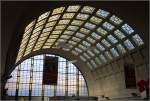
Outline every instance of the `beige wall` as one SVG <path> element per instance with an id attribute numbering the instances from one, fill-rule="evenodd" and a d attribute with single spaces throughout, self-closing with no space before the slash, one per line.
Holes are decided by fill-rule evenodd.
<path id="1" fill-rule="evenodd" d="M 104 95 L 110 98 L 117 98 L 132 97 L 131 94 L 132 93 L 137 93 L 139 96 L 139 93 L 137 89 L 126 89 L 125 84 L 125 80 L 123 67 L 124 63 L 134 63 L 136 66 L 135 71 L 136 69 L 136 81 L 138 81 L 142 79 L 147 79 L 149 74 L 148 73 L 148 57 L 149 56 L 145 54 L 147 53 L 144 48 L 142 51 L 141 51 L 144 56 L 143 58 L 139 53 L 139 52 L 134 53 L 131 55 L 125 56 L 125 57 L 110 64 L 103 67 L 99 67 L 99 69 L 98 69 L 94 72 L 93 73 L 95 81 L 96 82 L 92 85 L 96 88 L 93 89 L 93 94 L 90 94 L 99 97 L 99 99 L 102 99 L 101 95 Z"/>

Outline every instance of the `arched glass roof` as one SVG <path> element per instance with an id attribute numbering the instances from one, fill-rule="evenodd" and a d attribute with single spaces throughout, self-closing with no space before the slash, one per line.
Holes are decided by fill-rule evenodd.
<path id="1" fill-rule="evenodd" d="M 80 57 L 80 59 L 87 63 L 88 67 L 92 69 L 96 68 L 101 65 L 105 64 L 125 54 L 130 51 L 135 49 L 138 47 L 142 46 L 144 43 L 139 34 L 136 33 L 132 27 L 125 22 L 120 18 L 113 14 L 101 9 L 97 9 L 93 7 L 89 6 L 71 5 L 73 6 L 61 7 L 57 8 L 52 11 L 47 12 L 43 14 L 36 19 L 31 22 L 25 29 L 24 33 L 18 54 L 16 61 L 17 62 L 23 57 L 33 52 L 33 51 L 37 51 L 42 49 L 53 48 L 61 49 L 65 51 L 70 51 L 75 55 Z M 63 46 L 64 47 L 59 47 L 59 46 Z"/>

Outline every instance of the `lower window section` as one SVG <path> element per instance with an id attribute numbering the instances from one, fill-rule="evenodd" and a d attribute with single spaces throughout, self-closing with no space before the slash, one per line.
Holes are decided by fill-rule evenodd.
<path id="1" fill-rule="evenodd" d="M 88 96 L 88 91 L 87 86 L 85 80 L 82 75 L 80 71 L 71 63 L 64 58 L 55 55 L 43 54 L 44 55 L 40 55 L 34 56 L 24 61 L 16 67 L 12 73 L 11 72 L 12 77 L 7 82 L 5 87 L 7 90 L 8 88 L 7 93 L 9 96 L 15 96 L 16 94 L 16 89 L 18 89 L 18 96 L 29 96 L 29 91 L 31 92 L 31 96 L 79 96 Z M 58 57 L 58 72 L 57 85 L 44 85 L 42 84 L 43 74 L 43 64 L 44 56 L 47 56 Z"/>

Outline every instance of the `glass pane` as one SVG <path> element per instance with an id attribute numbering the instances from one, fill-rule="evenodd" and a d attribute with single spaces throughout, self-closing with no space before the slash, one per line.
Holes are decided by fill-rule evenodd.
<path id="1" fill-rule="evenodd" d="M 90 32 L 90 30 L 83 28 L 82 29 L 81 27 L 80 32 L 84 34 L 89 34 Z"/>
<path id="2" fill-rule="evenodd" d="M 64 34 L 69 35 L 73 35 L 75 33 L 72 31 L 66 31 L 68 30 L 64 31 L 63 35 Z"/>
<path id="3" fill-rule="evenodd" d="M 36 28 L 42 25 L 46 22 L 46 19 L 42 20 L 36 23 L 35 28 Z"/>
<path id="4" fill-rule="evenodd" d="M 68 39 L 72 36 L 66 35 L 61 35 L 60 39 L 61 38 L 64 39 Z"/>
<path id="5" fill-rule="evenodd" d="M 85 37 L 85 35 L 81 33 L 78 33 L 77 31 L 76 36 L 80 38 L 81 38 L 81 39 Z"/>
<path id="6" fill-rule="evenodd" d="M 68 29 L 69 30 L 76 31 L 80 28 L 77 26 L 68 26 L 67 30 Z"/>
<path id="7" fill-rule="evenodd" d="M 79 10 L 80 6 L 76 5 L 74 6 L 70 6 L 67 8 L 67 12 L 77 12 Z"/>
<path id="8" fill-rule="evenodd" d="M 29 24 L 28 25 L 25 29 L 25 32 L 29 29 L 35 24 L 35 20 L 34 20 Z M 25 35 L 24 34 L 24 36 L 25 36 Z"/>
<path id="9" fill-rule="evenodd" d="M 94 53 L 99 54 L 101 52 L 96 48 L 93 49 Z"/>
<path id="10" fill-rule="evenodd" d="M 78 44 L 76 43 L 78 42 L 70 41 L 67 43 L 74 45 Z"/>
<path id="11" fill-rule="evenodd" d="M 49 17 L 49 18 L 48 22 L 52 21 L 57 20 L 59 19 L 60 15 L 56 15 Z"/>
<path id="12" fill-rule="evenodd" d="M 48 16 L 50 12 L 47 12 L 45 13 L 40 16 L 39 15 L 38 21 L 39 21 L 47 17 L 48 17 Z"/>
<path id="13" fill-rule="evenodd" d="M 115 48 L 113 48 L 109 50 L 111 51 L 111 52 L 114 57 L 118 57 L 119 55 Z"/>
<path id="14" fill-rule="evenodd" d="M 124 24 L 122 27 L 123 30 L 128 34 L 132 34 L 134 31 L 128 24 Z"/>
<path id="15" fill-rule="evenodd" d="M 100 9 L 96 12 L 97 16 L 104 18 L 106 18 L 110 13 L 101 9 Z"/>
<path id="16" fill-rule="evenodd" d="M 121 24 L 123 21 L 124 20 L 122 20 L 118 17 L 114 15 L 110 17 L 110 21 L 117 25 Z"/>
<path id="17" fill-rule="evenodd" d="M 101 42 L 107 47 L 110 47 L 111 45 L 107 40 L 103 39 Z"/>
<path id="18" fill-rule="evenodd" d="M 91 34 L 92 37 L 98 40 L 102 37 L 98 34 L 94 32 Z"/>
<path id="19" fill-rule="evenodd" d="M 136 35 L 132 36 L 133 41 L 139 46 L 144 44 L 143 40 L 142 40 L 138 34 L 134 34 Z"/>
<path id="20" fill-rule="evenodd" d="M 53 28 L 54 27 L 49 27 L 44 29 L 43 28 L 43 33 L 48 32 L 50 32 Z"/>
<path id="21" fill-rule="evenodd" d="M 61 30 L 65 29 L 66 25 L 59 25 L 55 27 L 55 30 Z"/>
<path id="22" fill-rule="evenodd" d="M 80 44 L 77 46 L 83 50 L 84 50 L 88 49 L 84 46 Z"/>
<path id="23" fill-rule="evenodd" d="M 113 30 L 115 27 L 113 25 L 108 22 L 104 22 L 102 26 L 106 29 L 109 30 Z"/>
<path id="24" fill-rule="evenodd" d="M 84 56 L 88 59 L 90 59 L 90 57 L 87 53 L 83 53 Z"/>
<path id="25" fill-rule="evenodd" d="M 86 40 L 91 43 L 93 44 L 97 41 L 96 40 L 90 37 L 87 37 Z"/>
<path id="26" fill-rule="evenodd" d="M 84 27 L 88 28 L 86 29 L 91 29 L 91 30 L 95 28 L 97 26 L 93 24 L 92 24 L 88 22 L 86 23 L 85 23 Z"/>
<path id="27" fill-rule="evenodd" d="M 50 34 L 57 34 L 57 35 L 61 34 L 62 31 L 54 31 Z"/>
<path id="28" fill-rule="evenodd" d="M 74 18 L 72 17 L 76 14 L 74 13 L 64 13 L 63 17 L 61 18 L 65 19 L 69 19 Z"/>
<path id="29" fill-rule="evenodd" d="M 127 39 L 128 40 L 124 41 L 124 45 L 130 50 L 131 50 L 135 48 L 131 42 Z"/>
<path id="30" fill-rule="evenodd" d="M 84 6 L 82 10 L 80 11 L 84 13 L 88 13 L 92 14 L 92 12 L 93 12 L 95 8 L 88 6 Z"/>
<path id="31" fill-rule="evenodd" d="M 99 33 L 101 33 L 99 34 L 103 36 L 107 35 L 107 31 L 103 29 L 100 27 L 97 29 L 98 34 Z"/>
<path id="32" fill-rule="evenodd" d="M 82 50 L 78 48 L 75 48 L 76 51 L 80 53 L 82 53 Z"/>
<path id="33" fill-rule="evenodd" d="M 87 20 L 89 16 L 88 14 L 83 14 L 79 13 L 76 18 L 76 19 L 83 20 Z"/>
<path id="34" fill-rule="evenodd" d="M 104 51 L 106 49 L 99 43 L 97 43 L 96 46 L 99 50 L 100 48 L 100 51 Z"/>
<path id="35" fill-rule="evenodd" d="M 68 24 L 70 21 L 71 20 L 60 20 L 58 24 Z"/>
<path id="36" fill-rule="evenodd" d="M 52 15 L 56 14 L 61 13 L 64 11 L 65 7 L 59 7 L 61 8 L 57 8 L 53 10 Z"/>
<path id="37" fill-rule="evenodd" d="M 123 33 L 119 30 L 118 29 L 114 31 L 114 34 L 120 39 L 126 38 L 125 37 L 124 33 Z"/>
<path id="38" fill-rule="evenodd" d="M 80 26 L 83 24 L 83 21 L 77 20 L 73 20 L 71 24 L 71 25 L 75 25 Z"/>
<path id="39" fill-rule="evenodd" d="M 111 43 L 113 43 L 114 44 L 118 42 L 118 40 L 114 37 L 112 35 L 108 35 L 107 37 L 109 41 L 110 39 Z"/>
<path id="40" fill-rule="evenodd" d="M 127 53 L 126 52 L 126 51 L 124 47 L 120 44 L 119 45 L 118 43 L 117 48 L 121 54 Z"/>
<path id="41" fill-rule="evenodd" d="M 86 41 L 82 41 L 82 44 L 88 47 L 90 47 L 92 45 Z"/>
<path id="42" fill-rule="evenodd" d="M 47 23 L 45 27 L 53 27 L 56 23 L 56 21 L 51 22 Z"/>
<path id="43" fill-rule="evenodd" d="M 78 42 L 82 41 L 81 40 L 81 39 L 76 37 L 72 37 L 72 40 Z"/>
<path id="44" fill-rule="evenodd" d="M 37 32 L 42 30 L 43 26 L 41 26 L 37 27 L 37 28 L 33 30 L 33 34 Z"/>
<path id="45" fill-rule="evenodd" d="M 90 20 L 91 22 L 96 24 L 100 24 L 102 21 L 103 20 L 97 17 L 93 16 L 90 18 Z"/>

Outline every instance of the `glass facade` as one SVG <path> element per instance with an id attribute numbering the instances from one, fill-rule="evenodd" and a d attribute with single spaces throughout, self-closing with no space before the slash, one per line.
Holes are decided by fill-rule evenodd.
<path id="1" fill-rule="evenodd" d="M 45 55 L 40 55 L 34 56 L 24 61 L 16 67 L 12 73 L 11 72 L 12 78 L 8 79 L 5 88 L 8 88 L 7 94 L 10 96 L 15 96 L 16 94 L 17 88 L 18 90 L 18 96 L 29 96 L 29 89 L 31 92 L 31 96 L 73 96 L 71 95 L 80 96 L 88 96 L 88 89 L 84 78 L 81 73 L 77 68 L 76 66 L 75 66 L 70 62 L 66 60 L 66 59 L 59 56 L 53 55 L 43 54 Z M 47 56 L 58 57 L 58 72 L 57 85 L 46 85 L 42 84 L 43 76 L 43 64 L 44 56 Z"/>

